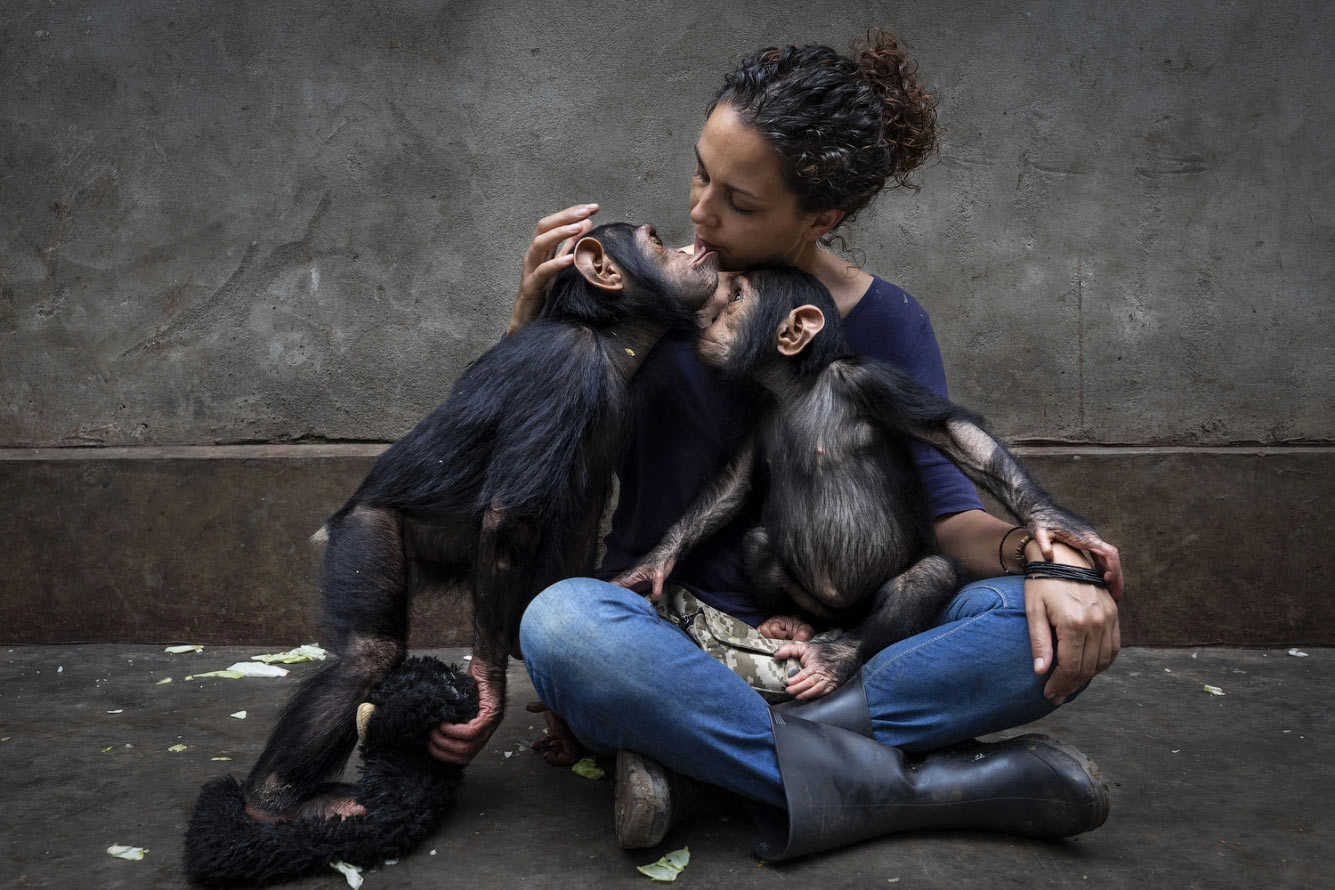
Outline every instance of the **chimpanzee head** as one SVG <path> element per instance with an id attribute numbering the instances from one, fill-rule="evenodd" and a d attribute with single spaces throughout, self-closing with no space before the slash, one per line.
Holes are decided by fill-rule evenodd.
<path id="1" fill-rule="evenodd" d="M 788 372 L 804 378 L 818 374 L 836 359 L 849 354 L 837 308 L 826 287 L 810 274 L 790 266 L 770 266 L 732 275 L 728 287 L 728 301 L 713 323 L 701 333 L 696 343 L 696 353 L 704 363 L 723 370 L 729 377 L 738 377 L 782 365 Z"/>
<path id="2" fill-rule="evenodd" d="M 541 317 L 584 322 L 597 325 L 627 320 L 638 320 L 667 325 L 690 322 L 694 312 L 702 307 L 714 293 L 718 280 L 718 260 L 715 252 L 695 256 L 665 247 L 651 225 L 632 226 L 623 222 L 598 226 L 574 246 L 574 263 L 556 275 Z"/>

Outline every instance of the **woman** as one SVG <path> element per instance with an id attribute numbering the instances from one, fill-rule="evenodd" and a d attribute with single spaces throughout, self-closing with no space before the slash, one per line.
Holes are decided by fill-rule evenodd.
<path id="1" fill-rule="evenodd" d="M 1095 828 L 1107 814 L 1106 791 L 1080 753 L 1054 742 L 1003 743 L 965 757 L 944 748 L 1037 719 L 1068 699 L 1113 661 L 1120 644 L 1116 605 L 1123 581 L 1115 548 L 1094 555 L 1110 587 L 1020 576 L 1024 561 L 1045 558 L 1024 532 L 984 512 L 972 487 L 944 457 L 924 446 L 917 459 L 932 500 L 939 546 L 978 581 L 962 588 L 930 632 L 900 642 L 868 661 L 856 679 L 811 705 L 775 718 L 764 701 L 633 592 L 596 579 L 570 579 L 538 595 L 525 614 L 519 642 L 542 702 L 566 719 L 578 740 L 598 752 L 634 751 L 618 760 L 618 835 L 625 847 L 656 844 L 672 819 L 670 793 L 681 786 L 659 767 L 728 789 L 771 808 L 758 848 L 768 859 L 813 852 L 881 832 L 920 827 L 991 827 L 1049 836 Z M 843 261 L 822 245 L 890 181 L 899 186 L 936 146 L 934 104 L 914 78 L 914 65 L 889 34 L 881 32 L 851 59 L 819 46 L 757 51 L 727 77 L 700 134 L 690 196 L 695 251 L 717 251 L 723 269 L 738 270 L 767 263 L 795 264 L 825 284 L 838 304 L 853 350 L 889 360 L 944 394 L 944 370 L 927 315 L 904 291 Z M 607 578 L 636 563 L 695 496 L 700 483 L 732 457 L 753 413 L 746 394 L 694 360 L 688 340 L 664 340 L 645 361 L 634 384 L 646 404 L 621 476 L 621 497 L 602 570 Z M 749 519 L 745 515 L 681 563 L 671 576 L 705 601 L 788 643 L 776 656 L 802 658 L 811 627 L 758 613 L 742 573 L 739 541 Z M 541 220 L 527 254 L 511 330 L 535 317 L 551 277 L 572 260 L 567 246 L 588 230 L 598 205 L 578 205 Z M 441 727 L 431 742 L 437 757 L 464 763 L 482 746 L 491 729 L 481 717 L 471 725 Z M 818 671 L 804 671 L 797 691 L 807 698 L 832 692 Z M 1088 567 L 1086 555 L 1057 543 L 1053 561 Z M 905 769 L 904 753 L 938 752 Z"/>

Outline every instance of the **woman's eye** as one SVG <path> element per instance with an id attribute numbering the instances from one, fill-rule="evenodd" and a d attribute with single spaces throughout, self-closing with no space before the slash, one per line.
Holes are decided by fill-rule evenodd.
<path id="1" fill-rule="evenodd" d="M 737 205 L 734 201 L 729 201 L 731 208 L 736 212 L 742 215 L 748 215 L 755 212 L 755 208 L 745 208 Z"/>
<path id="2" fill-rule="evenodd" d="M 694 172 L 694 176 L 703 183 L 707 184 L 709 182 L 709 178 L 702 168 L 697 167 Z"/>

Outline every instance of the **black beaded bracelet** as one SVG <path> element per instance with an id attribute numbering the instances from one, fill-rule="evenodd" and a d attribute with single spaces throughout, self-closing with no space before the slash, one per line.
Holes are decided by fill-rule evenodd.
<path id="1" fill-rule="evenodd" d="M 1087 568 L 1057 563 L 1039 562 L 1027 562 L 1024 567 L 1025 579 L 1040 578 L 1066 580 L 1095 585 L 1106 589 L 1109 585 L 1100 572 Z"/>

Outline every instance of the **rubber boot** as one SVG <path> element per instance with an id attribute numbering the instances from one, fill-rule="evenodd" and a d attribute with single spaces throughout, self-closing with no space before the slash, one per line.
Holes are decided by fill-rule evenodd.
<path id="1" fill-rule="evenodd" d="M 868 738 L 873 738 L 873 729 L 861 670 L 857 674 L 831 693 L 810 701 L 793 700 L 774 706 L 774 710 L 786 716 L 792 716 L 849 730 Z"/>
<path id="2" fill-rule="evenodd" d="M 1067 837 L 1096 828 L 1106 820 L 1109 808 L 1108 792 L 1094 764 L 1074 748 L 1040 735 L 1026 735 L 995 743 L 973 742 L 911 759 L 901 751 L 844 729 L 773 711 L 773 725 L 779 766 L 787 801 L 787 812 L 769 807 L 754 807 L 759 832 L 752 849 L 762 860 L 777 861 L 828 850 L 881 835 L 916 830 L 987 830 L 1043 838 Z"/>

